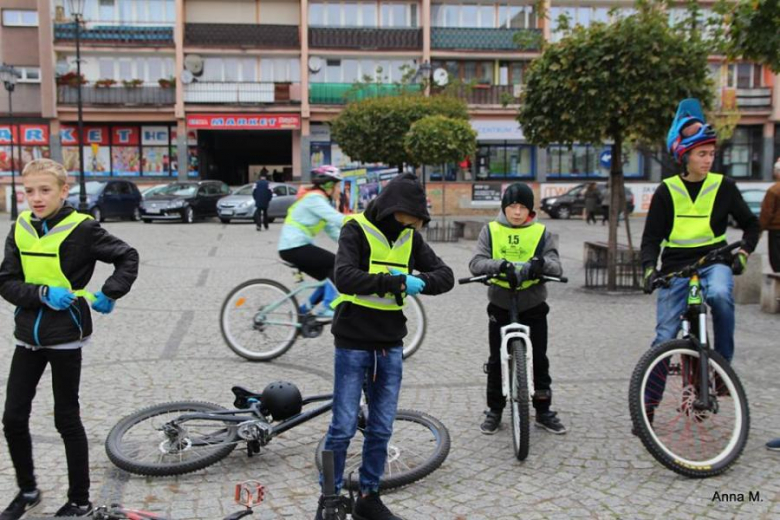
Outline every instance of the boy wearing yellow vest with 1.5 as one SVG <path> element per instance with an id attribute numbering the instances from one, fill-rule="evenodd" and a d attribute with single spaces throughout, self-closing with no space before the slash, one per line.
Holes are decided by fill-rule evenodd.
<path id="1" fill-rule="evenodd" d="M 4 258 L 0 267 L 0 295 L 15 306 L 14 350 L 7 387 L 3 427 L 20 492 L 0 515 L 0 520 L 17 520 L 42 501 L 34 473 L 29 419 L 37 385 L 48 363 L 51 367 L 54 402 L 54 423 L 64 442 L 69 481 L 68 500 L 54 515 L 60 517 L 88 516 L 93 508 L 89 500 L 89 465 L 87 437 L 80 418 L 79 391 L 83 347 L 89 342 L 92 331 L 90 308 L 105 314 L 112 312 L 116 299 L 126 295 L 137 276 L 138 256 L 136 250 L 109 233 L 90 217 L 76 212 L 65 200 L 68 194 L 67 172 L 61 164 L 46 158 L 30 162 L 24 169 L 22 175 L 27 201 L 31 209 L 20 214 L 6 241 Z M 100 291 L 93 295 L 85 290 L 98 261 L 114 264 L 115 269 Z"/>
<path id="2" fill-rule="evenodd" d="M 518 317 L 509 317 L 509 311 L 512 294 L 508 282 L 495 279 L 488 291 L 489 340 L 490 354 L 485 369 L 487 376 L 487 410 L 480 428 L 483 434 L 493 435 L 498 431 L 506 401 L 502 393 L 500 360 L 501 328 L 515 321 L 529 327 L 533 351 L 534 402 L 536 425 L 556 434 L 563 434 L 567 431 L 555 412 L 550 410 L 552 395 L 549 362 L 546 354 L 548 333 L 547 316 L 549 310 L 546 287 L 538 281 L 542 275 L 561 276 L 562 270 L 555 239 L 545 226 L 535 220 L 533 191 L 525 183 L 514 183 L 507 188 L 502 198 L 500 215 L 481 230 L 475 254 L 468 267 L 474 276 L 503 273 L 511 273 L 517 276 L 521 293 L 518 304 Z"/>

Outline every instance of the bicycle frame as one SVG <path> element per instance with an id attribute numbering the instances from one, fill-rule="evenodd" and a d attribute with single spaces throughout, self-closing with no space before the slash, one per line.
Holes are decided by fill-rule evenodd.
<path id="1" fill-rule="evenodd" d="M 701 284 L 698 272 L 694 271 L 690 277 L 686 311 L 681 318 L 681 327 L 684 339 L 689 339 L 699 353 L 699 388 L 698 397 L 694 403 L 694 407 L 703 410 L 709 409 L 711 405 L 709 386 L 709 352 L 710 348 L 708 340 L 707 319 L 708 309 L 701 292 Z"/>
<path id="2" fill-rule="evenodd" d="M 274 311 L 282 305 L 287 300 L 303 292 L 310 290 L 316 290 L 322 287 L 327 283 L 327 279 L 321 281 L 305 282 L 300 281 L 295 283 L 298 285 L 290 291 L 283 297 L 276 301 L 262 308 L 257 312 L 256 316 L 261 317 L 262 322 L 269 325 L 281 325 L 288 326 L 291 324 L 287 322 L 279 322 L 267 319 L 264 316 Z M 298 321 L 294 326 L 299 329 L 303 326 Z M 324 319 L 321 323 L 327 323 Z"/>

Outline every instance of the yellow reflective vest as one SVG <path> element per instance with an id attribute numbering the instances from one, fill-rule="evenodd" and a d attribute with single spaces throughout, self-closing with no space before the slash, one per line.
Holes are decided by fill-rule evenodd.
<path id="1" fill-rule="evenodd" d="M 545 226 L 537 222 L 527 226 L 514 228 L 502 225 L 492 220 L 489 224 L 492 252 L 492 258 L 498 260 L 505 260 L 515 263 L 521 263 L 528 262 L 535 254 L 545 232 Z M 491 283 L 507 289 L 510 288 L 508 281 L 492 278 Z M 522 282 L 518 290 L 522 290 L 540 282 L 538 280 L 527 280 Z"/>
<path id="2" fill-rule="evenodd" d="M 693 248 L 717 244 L 725 240 L 726 235 L 715 236 L 711 226 L 711 217 L 717 194 L 723 180 L 722 174 L 708 173 L 703 183 L 695 202 L 693 202 L 687 189 L 679 175 L 664 180 L 672 198 L 674 218 L 672 228 L 668 238 L 663 243 L 663 247 L 676 248 Z"/>
<path id="3" fill-rule="evenodd" d="M 327 222 L 323 219 L 314 226 L 307 226 L 297 221 L 293 218 L 293 211 L 306 197 L 317 196 L 327 197 L 320 192 L 314 191 L 305 194 L 305 195 L 291 205 L 288 209 L 284 223 L 299 228 L 311 237 L 315 237 L 325 226 Z"/>
<path id="4" fill-rule="evenodd" d="M 389 269 L 393 268 L 404 273 L 408 273 L 412 249 L 414 231 L 410 229 L 405 229 L 391 247 L 388 240 L 380 230 L 375 226 L 361 213 L 346 218 L 354 220 L 358 223 L 366 238 L 370 247 L 369 274 L 389 273 Z M 395 295 L 389 293 L 384 295 L 340 295 L 331 305 L 335 308 L 340 302 L 347 301 L 369 308 L 388 311 L 397 311 L 403 309 L 403 305 L 397 305 Z"/>

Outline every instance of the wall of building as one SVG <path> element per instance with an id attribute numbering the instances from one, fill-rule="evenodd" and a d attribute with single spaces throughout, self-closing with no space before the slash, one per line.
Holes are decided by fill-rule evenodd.
<path id="1" fill-rule="evenodd" d="M 299 3 L 294 1 L 274 0 L 259 0 L 259 24 L 289 25 L 300 25 L 300 7 Z"/>
<path id="2" fill-rule="evenodd" d="M 222 0 L 218 2 L 211 0 L 187 0 L 185 3 L 185 23 L 256 23 L 257 17 L 257 6 L 255 0 Z"/>

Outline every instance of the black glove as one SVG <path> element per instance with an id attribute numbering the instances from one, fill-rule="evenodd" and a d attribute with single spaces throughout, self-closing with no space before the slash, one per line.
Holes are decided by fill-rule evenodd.
<path id="1" fill-rule="evenodd" d="M 529 280 L 533 280 L 540 279 L 543 275 L 545 261 L 543 257 L 534 257 L 529 261 L 528 278 Z"/>
<path id="2" fill-rule="evenodd" d="M 500 265 L 499 268 L 498 272 L 502 274 L 505 274 L 513 270 L 514 270 L 515 267 L 513 263 L 508 261 L 509 260 L 503 260 Z"/>
<path id="3" fill-rule="evenodd" d="M 731 266 L 733 274 L 737 276 L 743 274 L 746 268 L 748 257 L 748 255 L 741 251 L 732 256 L 732 262 Z"/>
<path id="4" fill-rule="evenodd" d="M 519 282 L 517 276 L 515 264 L 504 259 L 499 268 L 499 273 L 504 274 L 507 281 L 511 286 L 518 286 Z"/>
<path id="5" fill-rule="evenodd" d="M 656 280 L 658 276 L 658 271 L 653 267 L 646 267 L 644 272 L 643 279 L 643 292 L 646 294 L 651 294 L 654 289 L 653 285 Z"/>

